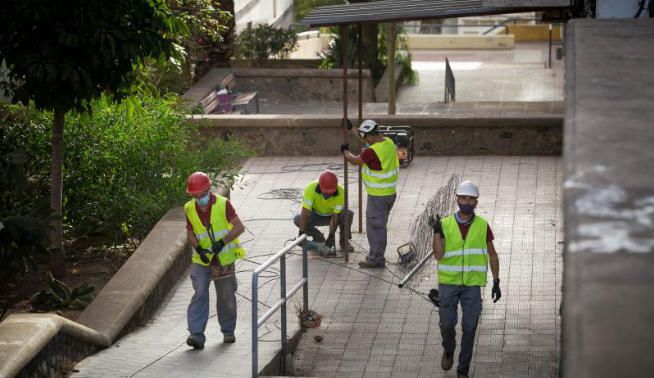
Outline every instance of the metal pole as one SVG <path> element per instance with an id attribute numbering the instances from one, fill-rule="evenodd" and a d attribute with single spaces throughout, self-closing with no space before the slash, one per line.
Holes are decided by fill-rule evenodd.
<path id="1" fill-rule="evenodd" d="M 288 352 L 287 329 L 286 299 L 286 273 L 285 254 L 280 259 L 280 297 L 282 302 L 281 309 L 281 345 L 281 368 L 282 374 L 286 375 L 286 357 Z"/>
<path id="2" fill-rule="evenodd" d="M 359 78 L 359 108 L 357 128 L 361 124 L 363 120 L 362 109 L 362 58 L 363 50 L 362 43 L 363 37 L 362 24 L 358 24 L 358 32 L 359 36 L 358 45 Z M 358 232 L 362 234 L 362 208 L 363 210 L 362 201 L 362 166 L 358 165 L 358 201 L 359 205 L 358 214 L 358 223 L 359 227 Z M 348 243 L 349 246 L 349 240 Z"/>
<path id="3" fill-rule="evenodd" d="M 341 27 L 342 56 L 343 74 L 343 121 L 345 126 L 347 124 L 348 116 L 348 63 L 347 55 L 348 45 L 348 40 L 347 25 Z M 348 194 L 348 163 L 344 156 L 343 158 L 344 162 L 344 186 L 345 190 L 344 209 L 345 214 L 347 215 L 349 207 Z M 343 143 L 348 143 L 347 127 L 343 128 L 343 136 L 344 140 Z M 349 220 L 346 215 L 344 218 L 344 229 L 349 230 Z M 345 263 L 349 262 L 349 256 L 348 249 L 345 247 L 344 256 Z"/>
<path id="4" fill-rule="evenodd" d="M 551 68 L 551 59 L 552 41 L 552 25 L 550 22 L 549 27 L 549 41 L 548 60 L 548 68 Z"/>
<path id="5" fill-rule="evenodd" d="M 306 248 L 302 248 L 303 252 L 303 278 L 305 279 L 305 283 L 303 285 L 303 310 L 308 312 L 308 260 L 307 258 L 308 252 Z"/>
<path id="6" fill-rule="evenodd" d="M 388 114 L 392 115 L 396 114 L 396 85 L 395 78 L 395 53 L 396 31 L 396 25 L 393 23 L 388 24 L 387 43 L 387 70 L 389 74 L 388 101 Z"/>
<path id="7" fill-rule="evenodd" d="M 427 260 L 433 257 L 434 256 L 430 253 L 429 253 L 406 275 L 398 285 L 399 288 L 402 288 L 411 277 L 425 264 Z"/>
<path id="8" fill-rule="evenodd" d="M 252 335 L 252 377 L 258 377 L 258 273 L 254 272 L 252 279 Z"/>

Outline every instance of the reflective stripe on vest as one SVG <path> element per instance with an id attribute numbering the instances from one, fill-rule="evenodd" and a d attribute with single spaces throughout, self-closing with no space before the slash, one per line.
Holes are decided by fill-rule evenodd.
<path id="1" fill-rule="evenodd" d="M 219 195 L 216 195 L 216 201 L 211 208 L 210 223 L 213 230 L 213 239 L 217 241 L 223 238 L 233 227 L 226 219 L 226 207 L 227 199 Z M 184 205 L 184 209 L 198 241 L 198 245 L 206 250 L 211 251 L 212 241 L 208 231 L 201 221 L 197 212 L 195 205 L 195 200 L 190 200 Z M 222 266 L 232 264 L 236 259 L 245 257 L 245 252 L 240 246 L 238 239 L 234 239 L 225 245 L 218 256 L 219 261 Z M 196 251 L 193 251 L 192 258 L 192 262 L 207 267 L 210 263 L 204 263 Z M 206 254 L 210 261 L 213 256 L 212 252 Z"/>
<path id="2" fill-rule="evenodd" d="M 382 170 L 372 170 L 365 162 L 362 168 L 362 178 L 366 188 L 367 195 L 380 196 L 386 196 L 396 194 L 396 188 L 399 175 L 399 160 L 397 156 L 397 147 L 391 139 L 384 137 L 384 141 L 372 144 L 370 147 L 375 152 L 381 163 Z"/>
<path id="3" fill-rule="evenodd" d="M 303 196 L 302 207 L 314 212 L 322 216 L 330 216 L 342 212 L 344 205 L 344 187 L 338 183 L 337 190 L 337 194 L 326 199 L 321 195 L 323 194 L 317 192 L 317 188 L 319 184 L 319 180 L 311 181 L 304 190 Z"/>
<path id="4" fill-rule="evenodd" d="M 486 220 L 480 217 L 475 215 L 465 240 L 463 240 L 458 224 L 454 216 L 449 216 L 441 220 L 445 241 L 445 251 L 444 256 L 438 263 L 438 277 L 439 283 L 443 284 L 473 286 L 485 286 L 487 279 L 488 262 L 487 241 L 487 230 L 488 226 Z"/>

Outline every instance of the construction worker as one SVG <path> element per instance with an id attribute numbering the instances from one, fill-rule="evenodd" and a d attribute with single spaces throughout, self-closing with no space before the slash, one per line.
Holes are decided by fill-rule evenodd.
<path id="1" fill-rule="evenodd" d="M 434 230 L 433 247 L 433 254 L 438 263 L 439 301 L 440 328 L 444 350 L 441 361 L 441 368 L 446 371 L 452 368 L 456 343 L 457 305 L 461 302 L 462 314 L 462 336 L 457 371 L 459 377 L 467 377 L 471 360 L 476 330 L 482 308 L 481 287 L 485 287 L 487 282 L 487 270 L 489 262 L 493 278 L 492 298 L 495 303 L 501 298 L 499 271 L 499 259 L 493 244 L 493 234 L 487 221 L 473 212 L 478 202 L 479 192 L 477 186 L 469 181 L 462 181 L 455 191 L 459 211 L 442 219 L 437 219 L 430 222 Z"/>
<path id="2" fill-rule="evenodd" d="M 346 215 L 343 211 L 345 199 L 345 194 L 343 186 L 339 184 L 337 176 L 331 170 L 326 170 L 320 174 L 319 179 L 311 182 L 304 189 L 301 211 L 294 219 L 294 223 L 299 229 L 299 235 L 305 234 L 312 237 L 314 242 L 323 243 L 331 251 L 330 255 L 335 255 L 335 233 L 338 225 L 339 231 L 339 246 L 341 250 L 351 252 L 355 249 L 348 242 L 351 236 L 351 227 L 354 215 L 353 211 L 348 209 L 347 214 L 348 231 L 344 231 Z M 327 238 L 315 227 L 329 225 L 329 233 Z"/>
<path id="3" fill-rule="evenodd" d="M 341 152 L 349 163 L 363 166 L 362 175 L 367 194 L 366 219 L 366 231 L 370 247 L 370 251 L 365 261 L 358 262 L 360 268 L 385 268 L 385 251 L 387 243 L 387 222 L 396 198 L 396 190 L 399 174 L 399 161 L 397 155 L 397 148 L 393 141 L 379 133 L 377 123 L 372 120 L 364 120 L 357 130 L 360 139 L 364 141 L 368 147 L 363 149 L 360 155 L 354 155 L 349 150 L 349 144 L 341 144 Z"/>
<path id="4" fill-rule="evenodd" d="M 188 177 L 186 192 L 194 198 L 184 205 L 187 223 L 187 235 L 188 243 L 193 249 L 191 271 L 191 280 L 195 292 L 188 307 L 187 316 L 189 334 L 186 343 L 195 349 L 202 349 L 206 339 L 204 333 L 208 321 L 209 311 L 209 284 L 213 280 L 217 297 L 217 313 L 224 343 L 235 343 L 234 332 L 237 318 L 236 295 L 237 285 L 234 266 L 236 259 L 245 257 L 245 253 L 239 243 L 237 237 L 244 232 L 244 227 L 230 202 L 224 197 L 211 193 L 211 181 L 207 174 L 200 172 L 195 172 Z"/>

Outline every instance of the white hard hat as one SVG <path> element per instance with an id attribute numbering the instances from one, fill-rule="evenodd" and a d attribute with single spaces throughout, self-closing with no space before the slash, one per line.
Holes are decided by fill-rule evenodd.
<path id="1" fill-rule="evenodd" d="M 471 182 L 472 181 L 462 181 L 458 186 L 456 190 L 455 194 L 459 196 L 466 196 L 475 197 L 475 198 L 479 197 L 479 191 L 476 185 Z"/>
<path id="2" fill-rule="evenodd" d="M 376 130 L 377 126 L 378 126 L 376 122 L 372 120 L 364 120 L 361 124 L 358 129 L 358 132 L 363 134 L 367 134 L 371 132 Z"/>

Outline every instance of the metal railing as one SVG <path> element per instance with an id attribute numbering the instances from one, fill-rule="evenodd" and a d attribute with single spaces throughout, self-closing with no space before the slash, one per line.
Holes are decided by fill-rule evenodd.
<path id="1" fill-rule="evenodd" d="M 446 56 L 445 60 L 446 64 L 445 75 L 445 93 L 444 101 L 445 103 L 452 102 L 456 102 L 455 87 L 455 80 L 453 72 L 450 66 L 449 61 Z"/>
<path id="2" fill-rule="evenodd" d="M 294 247 L 306 239 L 306 235 L 302 235 L 294 240 L 291 244 L 276 253 L 265 262 L 255 269 L 252 276 L 252 377 L 258 377 L 258 328 L 279 309 L 281 309 L 281 362 L 282 372 L 285 372 L 286 357 L 288 349 L 287 332 L 287 313 L 286 304 L 289 298 L 293 296 L 302 286 L 303 290 L 303 311 L 308 311 L 308 273 L 307 250 L 303 247 L 303 278 L 287 294 L 286 287 L 286 254 Z M 259 320 L 258 316 L 258 284 L 259 274 L 279 259 L 280 261 L 280 300 L 275 303 L 271 308 L 267 310 Z"/>

